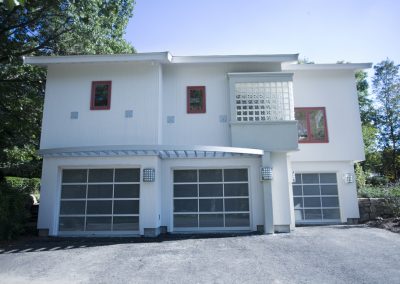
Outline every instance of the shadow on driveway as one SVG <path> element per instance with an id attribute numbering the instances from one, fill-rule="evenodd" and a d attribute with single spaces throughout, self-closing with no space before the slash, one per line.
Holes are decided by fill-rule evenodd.
<path id="1" fill-rule="evenodd" d="M 29 237 L 24 237 L 23 239 L 14 241 L 0 243 L 0 254 L 22 253 L 50 251 L 67 250 L 83 248 L 106 246 L 119 244 L 144 243 L 157 243 L 169 241 L 196 239 L 225 238 L 230 238 L 240 236 L 249 236 L 258 235 L 261 233 L 253 232 L 254 233 L 208 234 L 167 234 L 161 235 L 155 238 L 145 237 L 39 237 L 35 236 Z"/>

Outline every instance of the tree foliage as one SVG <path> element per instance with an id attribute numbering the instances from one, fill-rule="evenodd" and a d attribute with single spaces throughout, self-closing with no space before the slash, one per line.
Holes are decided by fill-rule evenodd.
<path id="1" fill-rule="evenodd" d="M 373 100 L 370 96 L 369 91 L 369 85 L 367 80 L 368 76 L 367 72 L 360 70 L 355 73 L 356 81 L 356 85 L 358 97 L 360 114 L 361 120 L 363 125 L 369 125 L 373 124 L 376 120 L 376 114 L 375 110 L 373 106 Z"/>
<path id="2" fill-rule="evenodd" d="M 384 170 L 387 177 L 394 181 L 398 180 L 399 174 L 399 166 L 400 140 L 400 82 L 399 65 L 394 64 L 394 62 L 388 59 L 387 59 L 374 66 L 373 90 L 375 94 L 378 105 L 377 110 L 377 123 L 379 130 L 379 143 L 382 150 L 383 150 L 382 155 L 384 166 Z"/>
<path id="3" fill-rule="evenodd" d="M 72 0 L 32 0 L 19 2 L 24 5 L 16 5 L 15 1 L 0 2 L 0 119 L 1 123 L 0 128 L 0 167 L 11 174 L 30 177 L 40 175 L 40 159 L 36 154 L 39 144 L 42 110 L 46 73 L 44 69 L 36 66 L 27 66 L 22 64 L 22 56 L 39 55 L 69 55 L 92 54 L 134 53 L 134 49 L 123 37 L 129 18 L 132 16 L 134 0 L 90 0 L 86 1 Z"/>

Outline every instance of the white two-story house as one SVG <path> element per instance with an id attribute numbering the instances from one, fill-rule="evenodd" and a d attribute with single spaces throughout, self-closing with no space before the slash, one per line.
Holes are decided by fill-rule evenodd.
<path id="1" fill-rule="evenodd" d="M 267 233 L 288 232 L 301 224 L 327 224 L 351 222 L 359 217 L 353 162 L 364 160 L 364 154 L 354 72 L 359 69 L 370 68 L 371 64 L 297 64 L 298 54 L 219 56 L 173 56 L 168 52 L 125 55 L 26 57 L 25 63 L 48 67 L 40 152 L 43 157 L 43 165 L 38 228 L 42 234 L 56 236 L 79 235 L 136 235 L 155 236 L 164 232 L 230 232 L 261 231 Z"/>

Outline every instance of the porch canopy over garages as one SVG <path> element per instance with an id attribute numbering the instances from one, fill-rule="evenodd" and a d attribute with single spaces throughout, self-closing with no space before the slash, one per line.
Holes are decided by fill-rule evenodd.
<path id="1" fill-rule="evenodd" d="M 174 158 L 222 158 L 229 157 L 260 156 L 264 155 L 264 151 L 259 149 L 231 147 L 209 146 L 192 146 L 148 145 L 118 145 L 116 146 L 103 146 L 81 147 L 42 149 L 38 153 L 45 157 L 98 157 L 121 156 L 157 156 L 163 159 Z"/>

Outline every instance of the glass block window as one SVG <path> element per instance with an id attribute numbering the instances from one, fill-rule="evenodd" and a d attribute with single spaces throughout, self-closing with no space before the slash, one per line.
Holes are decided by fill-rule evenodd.
<path id="1" fill-rule="evenodd" d="M 139 229 L 139 209 L 140 187 L 140 170 L 133 168 L 125 168 L 123 169 L 64 169 L 62 175 L 61 194 L 59 220 L 59 230 L 61 234 L 81 234 L 88 233 L 92 234 L 97 232 L 137 233 Z"/>
<path id="2" fill-rule="evenodd" d="M 313 223 L 317 223 L 340 222 L 340 210 L 337 180 L 336 173 L 300 173 L 296 175 L 296 180 L 293 184 L 293 196 L 295 216 L 295 220 L 296 224 Z"/>
<path id="3" fill-rule="evenodd" d="M 281 82 L 270 82 L 248 83 L 235 83 L 235 107 L 236 121 L 241 122 L 257 122 L 283 120 L 294 120 L 294 109 L 292 83 L 291 81 L 283 81 Z"/>
<path id="4" fill-rule="evenodd" d="M 249 230 L 250 224 L 249 194 L 248 181 L 248 169 L 193 169 L 188 170 L 174 170 L 173 198 L 174 210 L 174 231 L 219 230 Z"/>

